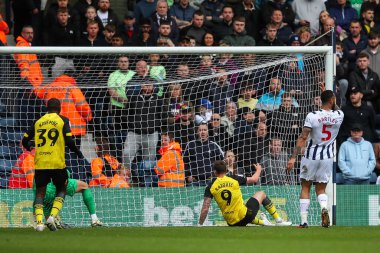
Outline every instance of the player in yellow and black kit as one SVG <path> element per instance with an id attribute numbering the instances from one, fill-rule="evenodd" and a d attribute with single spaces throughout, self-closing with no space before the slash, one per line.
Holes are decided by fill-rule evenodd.
<path id="1" fill-rule="evenodd" d="M 253 184 L 259 180 L 262 168 L 260 164 L 255 164 L 256 171 L 252 177 L 230 176 L 226 176 L 226 166 L 224 161 L 219 160 L 214 162 L 213 169 L 216 177 L 209 183 L 205 190 L 204 200 L 199 220 L 199 225 L 203 225 L 208 213 L 212 198 L 214 198 L 222 212 L 224 218 L 229 226 L 245 226 L 250 223 L 261 225 L 272 225 L 263 214 L 260 219 L 256 218 L 259 208 L 261 203 L 275 220 L 277 226 L 289 226 L 293 223 L 289 222 L 283 221 L 272 202 L 262 190 L 256 193 L 245 203 L 244 203 L 240 187 L 240 185 Z"/>
<path id="2" fill-rule="evenodd" d="M 36 228 L 37 231 L 43 231 L 44 227 L 43 220 L 43 200 L 45 196 L 48 183 L 52 181 L 56 188 L 57 193 L 54 200 L 50 215 L 46 222 L 46 224 L 51 231 L 57 230 L 54 220 L 63 205 L 66 192 L 66 186 L 68 178 L 65 161 L 65 144 L 82 159 L 84 158 L 80 150 L 76 147 L 72 137 L 70 126 L 69 119 L 60 115 L 61 105 L 58 99 L 53 98 L 48 100 L 47 105 L 47 109 L 48 113 L 43 116 L 35 122 L 31 128 L 25 133 L 21 143 L 29 152 L 33 147 L 32 140 L 34 140 L 35 152 L 35 175 L 36 195 L 34 205 L 37 225 Z"/>

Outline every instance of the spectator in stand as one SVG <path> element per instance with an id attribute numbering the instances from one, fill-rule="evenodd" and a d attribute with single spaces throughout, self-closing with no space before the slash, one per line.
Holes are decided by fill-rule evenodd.
<path id="1" fill-rule="evenodd" d="M 259 99 L 256 105 L 256 109 L 270 111 L 276 110 L 280 107 L 281 103 L 282 96 L 285 91 L 282 88 L 282 83 L 280 79 L 275 77 L 270 80 L 269 88 L 269 92 L 262 95 Z"/>
<path id="2" fill-rule="evenodd" d="M 88 9 L 88 7 L 92 6 L 92 7 L 96 8 L 98 5 L 98 0 L 79 0 L 75 3 L 74 7 L 77 11 L 81 17 L 82 18 L 84 17 Z"/>
<path id="3" fill-rule="evenodd" d="M 344 180 L 344 184 L 370 184 L 370 178 L 374 170 L 376 163 L 373 147 L 371 143 L 367 141 L 363 138 L 363 127 L 359 124 L 354 124 L 351 128 L 351 137 L 344 142 L 339 149 L 339 156 L 338 165 L 342 172 Z"/>
<path id="4" fill-rule="evenodd" d="M 376 162 L 375 172 L 378 177 L 377 182 L 377 184 L 380 184 L 380 178 L 379 180 L 380 172 L 380 143 L 376 143 L 374 146 L 374 151 Z"/>
<path id="5" fill-rule="evenodd" d="M 266 26 L 265 33 L 265 35 L 262 40 L 259 41 L 257 46 L 284 46 L 284 43 L 277 38 L 278 27 L 276 24 L 272 23 L 268 23 Z"/>
<path id="6" fill-rule="evenodd" d="M 118 18 L 116 14 L 110 7 L 110 0 L 99 0 L 98 5 L 97 15 L 100 19 L 102 23 L 102 27 L 99 28 L 102 30 L 103 30 L 107 24 L 111 24 L 115 26 L 116 27 L 118 27 L 119 23 L 119 22 Z"/>
<path id="7" fill-rule="evenodd" d="M 1 13 L 0 15 L 0 42 L 4 43 L 2 44 L 6 46 L 7 46 L 7 39 L 6 34 L 8 34 L 10 30 L 9 29 L 8 25 L 3 19 Z"/>
<path id="8" fill-rule="evenodd" d="M 198 101 L 198 111 L 195 116 L 195 124 L 198 125 L 202 124 L 206 124 L 210 121 L 212 113 L 213 106 L 211 102 L 207 99 L 203 98 Z"/>
<path id="9" fill-rule="evenodd" d="M 216 22 L 220 21 L 220 17 L 223 11 L 224 4 L 219 0 L 205 0 L 200 4 L 199 9 L 205 16 L 205 20 L 210 22 Z"/>
<path id="10" fill-rule="evenodd" d="M 269 138 L 266 124 L 261 122 L 257 124 L 256 131 L 246 134 L 245 138 L 239 141 L 238 149 L 239 159 L 239 167 L 245 168 L 244 169 L 246 177 L 254 173 L 252 165 L 257 163 L 261 161 L 264 155 L 267 151 L 269 146 Z"/>
<path id="11" fill-rule="evenodd" d="M 227 133 L 225 128 L 221 123 L 221 118 L 220 114 L 216 113 L 213 113 L 211 117 L 210 121 L 208 124 L 208 133 L 210 140 L 212 140 L 218 144 L 221 148 L 224 151 L 229 149 L 229 142 L 228 133 Z"/>
<path id="12" fill-rule="evenodd" d="M 214 35 L 210 32 L 205 32 L 202 38 L 201 42 L 201 46 L 217 46 L 216 41 L 215 43 Z"/>
<path id="13" fill-rule="evenodd" d="M 100 29 L 103 27 L 102 22 L 99 17 L 98 17 L 96 12 L 96 8 L 92 6 L 89 6 L 86 10 L 85 15 L 81 18 L 80 29 L 80 34 L 83 35 L 88 35 L 87 26 L 89 22 L 94 21 L 99 24 L 98 25 L 99 29 Z M 100 31 L 102 31 L 101 29 Z"/>
<path id="14" fill-rule="evenodd" d="M 12 1 L 13 19 L 14 25 L 13 34 L 17 44 L 17 39 L 21 34 L 25 26 L 29 26 L 33 29 L 34 33 L 33 40 L 33 45 L 40 46 L 41 44 L 41 38 L 42 34 L 40 25 L 42 20 L 41 11 L 41 0 L 14 1 L 16 0 Z"/>
<path id="15" fill-rule="evenodd" d="M 227 53 L 223 53 L 218 56 L 217 59 L 215 63 L 215 67 L 218 68 L 224 68 L 227 72 L 234 71 L 238 70 L 239 69 L 233 57 L 233 54 Z M 234 88 L 240 88 L 238 87 L 237 86 L 237 82 L 239 75 L 239 73 L 234 73 L 229 75 L 228 79 L 231 84 Z M 221 43 L 220 46 L 228 46 L 227 44 Z"/>
<path id="16" fill-rule="evenodd" d="M 263 169 L 261 175 L 261 185 L 296 185 L 296 179 L 293 171 L 288 172 L 286 168 L 287 168 L 287 162 L 289 155 L 283 148 L 283 143 L 282 139 L 275 136 L 271 138 L 269 145 L 269 152 L 264 155 L 260 163 Z"/>
<path id="17" fill-rule="evenodd" d="M 295 14 L 291 6 L 288 1 L 284 0 L 270 0 L 265 2 L 263 6 L 261 11 L 262 17 L 264 24 L 268 24 L 271 21 L 270 18 L 273 11 L 278 9 L 282 11 L 284 18 L 283 17 L 283 22 L 291 26 L 294 22 L 295 18 Z"/>
<path id="18" fill-rule="evenodd" d="M 209 95 L 209 99 L 212 103 L 214 108 L 213 111 L 214 113 L 218 113 L 220 114 L 225 111 L 225 107 L 227 102 L 232 101 L 233 97 L 233 87 L 228 80 L 228 75 L 226 74 L 225 75 L 221 75 L 216 77 L 214 82 L 210 85 L 208 93 Z M 226 71 L 226 70 L 222 68 L 218 68 L 217 71 L 218 74 L 226 73 Z"/>
<path id="19" fill-rule="evenodd" d="M 233 23 L 233 33 L 229 35 L 226 35 L 222 40 L 222 41 L 230 46 L 255 46 L 256 44 L 255 40 L 250 36 L 247 33 L 245 29 L 245 18 L 243 17 L 235 17 Z"/>
<path id="20" fill-rule="evenodd" d="M 37 97 L 44 101 L 47 101 L 53 98 L 58 99 L 62 105 L 60 114 L 66 117 L 70 120 L 72 137 L 77 147 L 81 147 L 81 138 L 86 135 L 88 123 L 92 120 L 93 116 L 90 106 L 87 101 L 80 88 L 78 88 L 76 81 L 73 77 L 69 75 L 69 71 L 65 71 L 65 73 L 58 77 L 51 83 L 44 86 L 40 90 L 38 88 Z M 77 158 L 78 160 L 79 158 L 75 152 L 66 152 L 67 167 L 72 175 L 72 178 L 82 180 L 86 180 L 86 170 L 78 166 Z"/>
<path id="21" fill-rule="evenodd" d="M 136 26 L 136 20 L 132 11 L 128 11 L 124 16 L 123 23 L 119 26 L 118 31 L 119 33 L 123 35 L 124 39 L 124 45 L 127 46 L 135 46 L 139 32 L 138 28 Z"/>
<path id="22" fill-rule="evenodd" d="M 364 32 L 368 35 L 371 31 L 380 32 L 380 24 L 374 22 L 374 9 L 371 7 L 365 7 L 361 12 L 361 19 L 362 25 Z"/>
<path id="23" fill-rule="evenodd" d="M 45 40 L 45 44 L 49 46 L 74 46 L 79 42 L 80 34 L 77 25 L 73 23 L 74 19 L 69 18 L 69 12 L 67 8 L 59 8 L 56 13 L 55 19 L 56 21 L 50 24 L 49 28 L 46 32 L 47 37 Z"/>
<path id="24" fill-rule="evenodd" d="M 368 104 L 374 108 L 376 113 L 380 113 L 379 101 L 380 83 L 379 77 L 369 66 L 370 62 L 369 61 L 369 56 L 365 53 L 359 53 L 357 60 L 357 68 L 349 74 L 349 84 L 352 88 L 352 86 L 359 86 L 363 94 L 363 100 Z"/>
<path id="25" fill-rule="evenodd" d="M 234 135 L 235 128 L 235 124 L 237 120 L 237 108 L 236 104 L 232 101 L 228 101 L 226 105 L 226 109 L 223 116 L 221 118 L 221 123 L 226 129 L 227 134 L 228 132 L 229 138 L 232 138 Z"/>
<path id="26" fill-rule="evenodd" d="M 87 24 L 87 29 L 86 27 L 87 35 L 83 35 L 81 39 L 79 40 L 78 45 L 79 46 L 89 46 L 93 47 L 102 46 L 108 46 L 107 42 L 105 40 L 101 34 L 99 34 L 99 24 L 95 21 L 89 21 Z"/>
<path id="27" fill-rule="evenodd" d="M 238 1 L 237 5 L 234 6 L 235 16 L 241 16 L 245 17 L 246 23 L 246 28 L 247 34 L 255 39 L 255 41 L 259 41 L 260 37 L 259 33 L 262 27 L 260 23 L 260 12 L 255 8 L 254 4 L 255 0 L 241 0 L 243 1 Z"/>
<path id="28" fill-rule="evenodd" d="M 332 33 L 328 31 L 332 31 L 330 30 L 335 27 L 335 22 L 333 18 L 327 17 L 323 22 L 323 24 L 321 30 L 321 35 L 324 34 L 326 34 L 314 42 L 314 45 L 319 46 L 327 46 L 332 45 Z M 336 41 L 340 41 L 339 37 L 338 36 L 338 31 L 336 34 Z"/>
<path id="29" fill-rule="evenodd" d="M 274 9 L 272 13 L 270 22 L 276 25 L 277 27 L 277 38 L 284 43 L 288 41 L 293 32 L 292 28 L 287 24 L 283 22 L 283 15 L 281 10 Z"/>
<path id="30" fill-rule="evenodd" d="M 362 4 L 361 5 L 360 13 L 363 13 L 363 10 L 367 8 L 367 7 L 371 7 L 374 11 L 374 20 L 378 25 L 380 21 L 380 2 L 376 0 L 364 0 Z"/>
<path id="31" fill-rule="evenodd" d="M 161 20 L 159 25 L 158 32 L 159 33 L 155 35 L 154 33 L 152 34 L 153 38 L 153 39 L 158 38 L 155 40 L 157 46 L 165 46 L 174 47 L 176 42 L 176 39 L 173 37 L 174 33 L 172 33 L 172 28 L 169 21 L 165 20 Z"/>
<path id="32" fill-rule="evenodd" d="M 192 109 L 189 105 L 185 104 L 181 107 L 179 114 L 179 118 L 172 124 L 168 126 L 169 131 L 167 131 L 174 134 L 174 136 L 175 140 L 181 144 L 181 148 L 184 152 L 186 146 L 190 141 L 195 139 L 195 130 L 194 117 L 194 113 Z"/>
<path id="33" fill-rule="evenodd" d="M 154 91 L 155 80 L 150 78 L 141 79 L 141 89 L 139 93 L 131 96 L 130 97 L 125 109 L 127 120 L 127 126 L 123 125 L 123 129 L 128 129 L 128 133 L 123 152 L 123 164 L 131 167 L 133 176 L 139 176 L 136 166 L 131 166 L 136 157 L 137 152 L 141 152 L 142 160 L 147 167 L 153 168 L 158 140 L 158 134 L 160 130 L 163 117 L 163 102 Z M 138 179 L 137 183 L 142 183 L 140 177 L 134 179 L 134 180 Z"/>
<path id="34" fill-rule="evenodd" d="M 306 27 L 301 27 L 296 30 L 296 34 L 300 37 L 300 42 L 301 46 L 304 46 L 309 44 L 313 39 L 312 34 L 311 36 L 310 28 L 305 26 Z"/>
<path id="35" fill-rule="evenodd" d="M 164 113 L 166 113 L 168 118 L 167 123 L 168 124 L 163 126 L 166 127 L 173 124 L 178 121 L 181 116 L 181 108 L 185 105 L 190 105 L 190 103 L 185 100 L 184 99 L 182 93 L 181 85 L 179 84 L 174 84 L 176 83 L 168 85 L 167 94 L 164 104 Z"/>
<path id="36" fill-rule="evenodd" d="M 59 20 L 58 14 L 59 9 L 66 9 L 67 11 L 67 22 L 70 23 L 71 29 L 75 30 L 76 34 L 79 31 L 80 17 L 77 11 L 74 7 L 70 6 L 69 0 L 56 0 L 55 3 L 52 3 L 47 11 L 44 20 L 44 32 L 48 32 L 55 28 L 58 24 L 63 22 Z M 44 41 L 45 43 L 49 41 Z M 48 44 L 46 45 L 50 45 L 52 44 Z"/>
<path id="37" fill-rule="evenodd" d="M 112 149 L 116 158 L 121 161 L 122 157 L 123 144 L 127 135 L 127 129 L 123 129 L 123 120 L 124 110 L 128 101 L 127 94 L 126 90 L 127 90 L 128 83 L 132 78 L 136 72 L 129 70 L 129 60 L 127 56 L 120 56 L 118 60 L 118 70 L 111 73 L 108 79 L 108 93 L 111 99 L 110 112 L 112 116 L 112 124 L 109 128 L 113 130 L 110 136 Z"/>
<path id="38" fill-rule="evenodd" d="M 158 187 L 172 188 L 173 187 L 184 187 L 185 183 L 184 162 L 182 158 L 181 151 L 182 151 L 179 143 L 175 141 L 172 133 L 163 133 L 161 136 L 161 147 L 159 151 L 161 157 L 154 168 L 154 170 L 158 177 Z"/>
<path id="39" fill-rule="evenodd" d="M 253 85 L 251 81 L 245 81 L 245 85 L 240 88 L 240 96 L 238 100 L 238 108 L 240 109 L 244 107 L 249 107 L 252 112 L 255 108 L 258 101 L 258 99 L 254 97 L 256 95 L 256 91 L 253 87 Z"/>
<path id="40" fill-rule="evenodd" d="M 278 110 L 275 110 L 271 116 L 271 127 L 270 132 L 272 136 L 274 135 L 278 137 L 282 140 L 282 146 L 288 154 L 291 152 L 295 145 L 298 137 L 301 132 L 302 127 L 302 123 L 303 118 L 300 109 L 292 105 L 292 95 L 288 92 L 284 92 L 282 98 L 281 105 Z"/>
<path id="41" fill-rule="evenodd" d="M 346 103 L 346 95 L 348 87 L 348 65 L 348 61 L 345 56 L 344 54 L 344 50 L 343 43 L 340 41 L 336 41 L 336 80 L 338 81 L 337 86 L 337 91 L 339 94 L 340 102 L 339 106 L 344 106 Z"/>
<path id="42" fill-rule="evenodd" d="M 369 57 L 369 63 L 370 61 L 369 68 L 372 69 L 380 78 L 380 50 L 379 46 L 380 42 L 380 32 L 371 31 L 368 35 L 368 45 L 366 49 L 362 51 L 366 53 Z"/>
<path id="43" fill-rule="evenodd" d="M 332 6 L 328 9 L 329 12 L 331 17 L 335 20 L 337 26 L 341 27 L 341 28 L 347 32 L 349 31 L 350 23 L 353 20 L 357 20 L 358 18 L 357 11 L 352 7 L 350 2 L 346 0 L 336 0 L 336 4 Z"/>
<path id="44" fill-rule="evenodd" d="M 233 148 L 236 152 L 234 153 L 240 154 L 238 152 L 245 139 L 248 139 L 255 135 L 254 134 L 254 133 L 258 120 L 254 112 L 248 107 L 244 107 L 238 110 L 238 118 L 236 122 L 235 121 L 235 126 L 232 144 L 233 142 Z"/>
<path id="45" fill-rule="evenodd" d="M 111 46 L 116 47 L 120 47 L 124 46 L 124 38 L 121 34 L 117 33 L 112 37 L 111 42 Z"/>
<path id="46" fill-rule="evenodd" d="M 208 22 L 204 22 L 208 30 L 213 32 L 215 36 L 215 39 L 216 43 L 220 43 L 218 42 L 223 39 L 226 35 L 229 35 L 233 33 L 232 23 L 234 16 L 234 11 L 232 7 L 228 6 L 223 6 L 221 15 L 222 19 L 216 19 L 212 18 L 210 22 L 206 13 L 205 15 Z M 209 0 L 204 0 L 207 1 L 211 1 Z"/>
<path id="47" fill-rule="evenodd" d="M 360 86 L 351 86 L 348 92 L 350 102 L 341 108 L 345 116 L 339 132 L 338 138 L 337 140 L 339 145 L 350 137 L 350 131 L 353 125 L 354 124 L 358 123 L 362 124 L 363 132 L 364 133 L 363 138 L 370 142 L 375 143 L 377 139 L 375 131 L 375 111 L 365 103 L 362 101 L 363 95 L 362 91 Z"/>
<path id="48" fill-rule="evenodd" d="M 233 151 L 231 150 L 229 150 L 225 152 L 225 162 L 227 171 L 226 175 L 230 175 L 229 176 L 233 175 L 244 176 L 244 171 L 242 168 L 238 167 L 237 159 Z"/>
<path id="49" fill-rule="evenodd" d="M 197 139 L 189 142 L 185 148 L 183 158 L 184 156 L 185 170 L 186 180 L 188 186 L 205 186 L 211 181 L 212 177 L 212 165 L 215 160 L 224 160 L 224 154 L 220 146 L 209 138 L 208 133 L 208 125 L 203 123 L 197 127 Z"/>
<path id="50" fill-rule="evenodd" d="M 116 28 L 115 26 L 111 24 L 107 24 L 104 28 L 103 33 L 103 37 L 108 46 L 111 46 L 112 44 L 112 38 L 115 34 L 116 32 Z"/>
<path id="51" fill-rule="evenodd" d="M 178 2 L 173 4 L 170 9 L 170 13 L 172 17 L 174 17 L 179 28 L 180 29 L 181 29 L 187 26 L 191 25 L 192 17 L 193 19 L 193 14 L 196 10 L 189 4 L 189 0 L 179 0 Z"/>
<path id="52" fill-rule="evenodd" d="M 157 42 L 158 41 L 154 41 L 154 37 L 152 34 L 151 21 L 148 19 L 144 19 L 140 20 L 140 26 L 139 31 L 135 44 L 137 46 L 155 46 Z"/>
<path id="53" fill-rule="evenodd" d="M 366 36 L 361 34 L 362 30 L 362 29 L 361 25 L 359 21 L 354 19 L 350 22 L 350 26 L 349 30 L 350 32 L 349 36 L 345 39 L 343 40 L 344 48 L 344 52 L 349 62 L 349 71 L 351 71 L 355 69 L 356 61 L 360 52 L 364 50 L 367 46 L 367 38 Z"/>
<path id="54" fill-rule="evenodd" d="M 207 32 L 207 29 L 204 24 L 204 19 L 205 17 L 203 13 L 199 10 L 196 11 L 192 13 L 192 20 L 191 24 L 183 28 L 180 32 L 181 36 L 190 36 L 194 37 L 196 41 L 196 45 L 198 46 L 202 44 L 202 39 Z M 184 0 L 187 1 L 189 0 Z"/>
<path id="55" fill-rule="evenodd" d="M 149 69 L 149 76 L 153 78 L 159 82 L 163 82 L 166 78 L 166 71 L 164 66 L 160 64 L 160 60 L 161 56 L 158 54 L 150 54 L 149 57 L 148 67 Z"/>
<path id="56" fill-rule="evenodd" d="M 146 61 L 142 60 L 138 60 L 135 66 L 135 70 L 134 71 L 135 73 L 131 80 L 129 81 L 130 85 L 131 85 L 129 89 L 127 89 L 127 96 L 136 95 L 136 93 L 139 93 L 140 89 L 141 80 L 142 80 L 149 76 L 149 69 Z"/>
<path id="57" fill-rule="evenodd" d="M 322 11 L 326 10 L 325 3 L 324 5 L 324 0 L 294 0 L 292 3 L 292 8 L 295 14 L 295 19 L 294 24 L 297 28 L 302 26 L 306 26 L 310 27 L 311 32 L 312 36 L 316 36 L 318 34 L 319 28 L 319 16 Z"/>
<path id="58" fill-rule="evenodd" d="M 161 27 L 161 23 L 166 22 L 164 23 L 170 27 L 170 38 L 174 44 L 178 41 L 179 36 L 179 32 L 177 24 L 175 19 L 169 15 L 169 8 L 168 4 L 166 0 L 158 0 L 157 2 L 156 11 L 152 14 L 151 14 L 150 18 L 152 26 L 152 31 L 153 35 L 155 38 L 159 38 L 162 33 L 162 31 L 160 32 Z"/>
<path id="59" fill-rule="evenodd" d="M 141 25 L 141 20 L 146 19 L 147 19 L 155 12 L 157 4 L 157 0 L 141 0 L 136 3 L 134 10 L 134 15 L 136 19 L 136 23 L 137 25 Z"/>
<path id="60" fill-rule="evenodd" d="M 331 18 L 331 17 L 328 11 L 326 10 L 324 10 L 320 12 L 319 17 L 319 34 L 317 35 L 320 35 L 324 33 L 323 28 L 324 25 L 329 18 Z"/>

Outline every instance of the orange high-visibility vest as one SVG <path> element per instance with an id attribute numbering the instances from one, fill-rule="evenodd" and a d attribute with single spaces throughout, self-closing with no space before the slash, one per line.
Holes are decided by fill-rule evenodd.
<path id="1" fill-rule="evenodd" d="M 9 28 L 7 24 L 3 19 L 0 13 L 0 41 L 5 45 L 7 45 L 7 41 L 6 34 L 10 33 L 9 32 Z"/>
<path id="2" fill-rule="evenodd" d="M 27 78 L 30 83 L 35 87 L 41 86 L 43 79 L 41 68 L 36 54 L 14 54 L 14 58 L 19 68 L 21 73 L 20 74 L 22 78 Z M 21 36 L 19 36 L 16 41 L 17 41 L 16 47 L 29 47 L 31 46 L 27 40 L 26 40 Z"/>
<path id="3" fill-rule="evenodd" d="M 19 156 L 17 161 L 12 169 L 12 174 L 10 178 L 9 179 L 9 183 L 8 188 L 14 189 L 21 188 L 32 188 L 33 184 L 34 174 L 34 168 L 35 170 L 34 163 L 34 158 L 35 152 L 34 150 L 32 151 L 26 151 Z"/>
<path id="4" fill-rule="evenodd" d="M 185 183 L 184 164 L 181 154 L 181 148 L 179 143 L 175 142 L 171 142 L 168 146 L 161 148 L 159 152 L 162 156 L 160 160 L 157 161 L 157 164 L 154 169 L 159 178 L 158 183 L 158 187 L 184 187 Z"/>
<path id="5" fill-rule="evenodd" d="M 115 174 L 112 178 L 111 182 L 109 186 L 109 188 L 128 188 L 130 187 L 126 180 L 119 175 L 120 174 Z"/>
<path id="6" fill-rule="evenodd" d="M 112 170 L 116 170 L 119 168 L 120 164 L 115 157 L 112 156 L 108 154 L 107 154 L 100 158 L 96 158 L 92 160 L 91 165 L 92 179 L 89 184 L 90 187 L 96 186 L 100 186 L 104 188 L 108 188 L 111 183 L 113 179 L 109 178 L 103 174 L 103 169 L 105 166 L 106 161 L 108 164 L 112 169 Z"/>
<path id="7" fill-rule="evenodd" d="M 87 122 L 92 119 L 92 114 L 91 109 L 84 96 L 82 92 L 76 85 L 75 79 L 66 75 L 61 75 L 55 79 L 52 83 L 45 86 L 39 89 L 35 90 L 37 97 L 38 97 L 47 101 L 52 98 L 56 98 L 60 100 L 61 104 L 61 112 L 60 114 L 68 118 L 69 117 L 72 134 L 74 136 L 82 136 L 86 134 Z"/>

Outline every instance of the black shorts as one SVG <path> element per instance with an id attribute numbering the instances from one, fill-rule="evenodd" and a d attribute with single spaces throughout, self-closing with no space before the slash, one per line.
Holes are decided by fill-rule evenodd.
<path id="1" fill-rule="evenodd" d="M 61 191 L 61 190 L 66 188 L 66 186 L 68 179 L 68 175 L 66 169 L 44 169 L 42 170 L 35 170 L 35 183 L 37 188 L 45 187 L 46 186 L 52 181 L 55 186 L 56 186 L 57 192 Z"/>
<path id="2" fill-rule="evenodd" d="M 246 202 L 247 211 L 246 216 L 240 221 L 230 226 L 245 226 L 250 223 L 252 223 L 258 212 L 260 208 L 260 205 L 257 199 L 256 199 L 252 197 Z"/>

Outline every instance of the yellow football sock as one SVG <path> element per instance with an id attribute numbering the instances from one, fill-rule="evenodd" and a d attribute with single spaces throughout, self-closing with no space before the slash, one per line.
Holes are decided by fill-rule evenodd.
<path id="1" fill-rule="evenodd" d="M 255 218 L 252 223 L 258 225 L 264 225 L 264 221 L 255 217 Z"/>
<path id="2" fill-rule="evenodd" d="M 271 201 L 268 205 L 264 206 L 265 208 L 274 219 L 277 220 L 279 217 L 279 215 L 274 204 Z"/>
<path id="3" fill-rule="evenodd" d="M 34 213 L 35 211 L 36 222 L 38 223 L 42 223 L 43 221 L 43 205 L 41 204 L 35 204 L 34 206 L 35 210 Z"/>
<path id="4" fill-rule="evenodd" d="M 64 198 L 58 197 L 57 196 L 54 200 L 52 209 L 50 215 L 54 217 L 56 217 L 57 216 L 59 212 L 62 208 L 64 202 Z"/>

